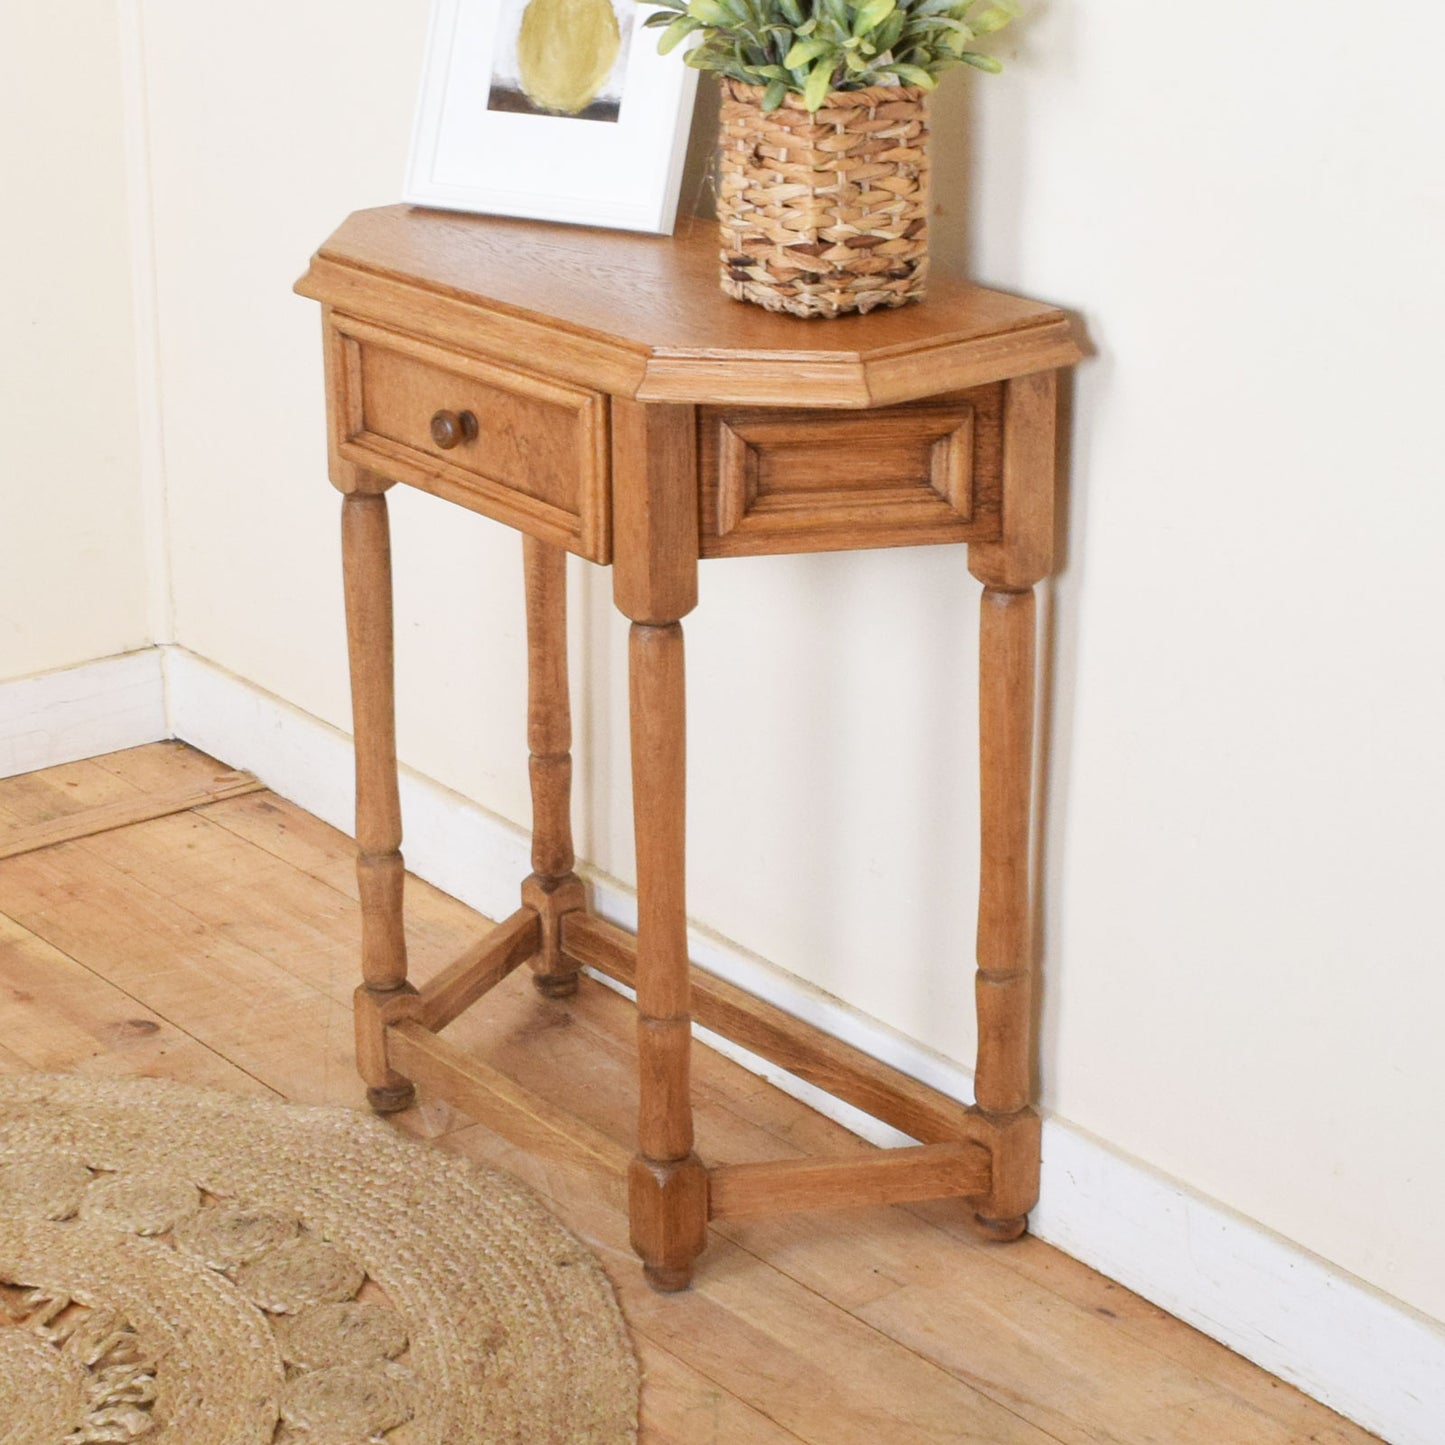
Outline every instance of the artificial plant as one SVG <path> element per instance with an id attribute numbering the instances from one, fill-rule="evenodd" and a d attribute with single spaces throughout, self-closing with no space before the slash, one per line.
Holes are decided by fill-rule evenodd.
<path id="1" fill-rule="evenodd" d="M 762 109 L 775 110 L 789 92 L 800 94 L 808 111 L 817 111 L 830 91 L 894 85 L 934 89 L 939 74 L 961 62 L 992 73 L 1001 68 L 997 59 L 969 48 L 977 38 L 1002 30 L 1018 13 L 1014 0 L 642 0 L 659 7 L 643 24 L 663 30 L 658 49 L 665 54 L 695 34 L 701 37 L 685 55 L 687 64 L 763 88 Z"/>

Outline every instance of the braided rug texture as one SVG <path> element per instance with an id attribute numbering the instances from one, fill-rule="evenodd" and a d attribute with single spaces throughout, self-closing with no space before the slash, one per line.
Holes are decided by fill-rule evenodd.
<path id="1" fill-rule="evenodd" d="M 619 1445 L 637 1440 L 638 1369 L 612 1289 L 592 1255 L 519 1182 L 411 1141 L 373 1119 L 344 1110 L 302 1108 L 151 1080 L 109 1081 L 31 1075 L 0 1079 L 0 1445 L 471 1445 Z"/>
<path id="2" fill-rule="evenodd" d="M 790 93 L 772 113 L 761 110 L 762 88 L 724 78 L 721 113 L 718 206 L 722 246 L 722 289 L 732 297 L 802 317 L 829 317 L 906 304 L 924 297 L 928 268 L 929 162 L 927 95 L 915 87 L 878 87 L 831 93 L 817 112 L 808 113 L 800 96 Z"/>

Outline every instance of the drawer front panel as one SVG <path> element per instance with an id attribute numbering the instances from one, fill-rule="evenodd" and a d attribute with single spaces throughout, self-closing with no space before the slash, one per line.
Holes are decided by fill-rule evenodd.
<path id="1" fill-rule="evenodd" d="M 701 549 L 704 557 L 831 550 L 996 539 L 1000 528 L 1002 429 L 1002 385 L 992 385 L 932 401 L 863 411 L 706 408 L 701 410 Z"/>
<path id="2" fill-rule="evenodd" d="M 436 494 L 602 563 L 610 560 L 607 402 L 602 395 L 345 318 L 336 318 L 334 342 L 342 388 L 339 448 L 348 461 Z M 441 416 L 440 422 L 442 446 L 432 423 Z"/>

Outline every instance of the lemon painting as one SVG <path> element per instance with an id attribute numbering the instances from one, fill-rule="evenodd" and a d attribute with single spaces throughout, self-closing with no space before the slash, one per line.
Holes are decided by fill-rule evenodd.
<path id="1" fill-rule="evenodd" d="M 633 14 L 634 0 L 503 0 L 488 109 L 598 121 L 617 122 L 620 112 Z"/>

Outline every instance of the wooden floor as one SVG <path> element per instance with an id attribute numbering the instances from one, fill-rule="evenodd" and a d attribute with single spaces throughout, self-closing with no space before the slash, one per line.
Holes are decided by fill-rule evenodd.
<path id="1" fill-rule="evenodd" d="M 1374 1438 L 1094 1272 L 1031 1238 L 1003 1247 L 974 1240 L 954 1203 L 765 1219 L 715 1229 L 694 1290 L 665 1298 L 646 1289 L 627 1246 L 625 1219 L 589 1196 L 585 1182 L 537 1163 L 440 1103 L 426 1101 L 395 1123 L 439 1146 L 524 1176 L 597 1251 L 615 1282 L 644 1363 L 644 1441 L 698 1445 L 912 1445 L 916 1442 L 1058 1445 L 1359 1445 Z M 0 782 L 0 1069 L 157 1076 L 300 1101 L 361 1106 L 364 1094 L 353 1072 L 349 997 L 357 971 L 358 913 L 349 839 L 266 791 L 241 791 L 222 765 L 178 744 L 159 744 Z M 632 1133 L 632 1021 L 626 1001 L 588 979 L 572 1004 L 540 1000 L 521 970 L 449 1034 L 622 1141 Z M 718 1056 L 702 1049 L 695 1069 L 700 1152 L 712 1161 L 739 1161 L 869 1146 Z M 427 978 L 491 925 L 427 884 L 408 880 L 413 975 Z"/>

